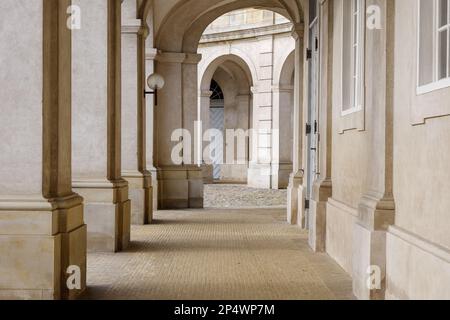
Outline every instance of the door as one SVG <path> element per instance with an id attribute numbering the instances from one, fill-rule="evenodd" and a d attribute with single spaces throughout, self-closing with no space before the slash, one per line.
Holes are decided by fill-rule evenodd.
<path id="1" fill-rule="evenodd" d="M 216 107 L 210 109 L 210 120 L 211 128 L 214 129 L 211 139 L 211 156 L 213 168 L 213 179 L 218 181 L 221 177 L 221 166 L 223 162 L 224 154 L 223 133 L 224 135 L 224 108 Z"/>
<path id="2" fill-rule="evenodd" d="M 307 178 L 307 192 L 306 197 L 307 201 L 306 210 L 306 226 L 309 226 L 309 204 L 311 201 L 313 193 L 313 187 L 319 173 L 318 168 L 319 133 L 318 113 L 319 87 L 319 29 L 318 18 L 316 17 L 310 27 L 310 47 L 309 72 L 309 98 L 308 135 Z"/>

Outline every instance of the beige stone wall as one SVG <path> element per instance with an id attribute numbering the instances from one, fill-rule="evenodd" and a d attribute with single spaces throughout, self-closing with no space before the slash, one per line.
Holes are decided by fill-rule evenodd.
<path id="1" fill-rule="evenodd" d="M 390 230 L 387 249 L 388 259 L 388 298 L 450 298 L 450 291 L 446 285 L 450 280 L 450 235 L 449 231 L 450 219 L 449 211 L 450 205 L 450 172 L 449 168 L 450 158 L 450 117 L 444 115 L 450 113 L 450 88 L 446 88 L 421 95 L 416 95 L 417 37 L 418 10 L 417 3 L 406 0 L 397 0 L 396 5 L 396 39 L 402 39 L 395 47 L 394 163 L 394 193 L 396 204 L 396 214 L 395 227 Z M 423 116 L 418 120 L 418 115 L 428 113 L 438 108 L 445 112 L 435 112 L 434 117 Z"/>
<path id="2" fill-rule="evenodd" d="M 328 201 L 327 224 L 327 252 L 341 264 L 347 272 L 352 273 L 353 234 L 352 230 L 357 214 L 358 206 L 364 191 L 365 182 L 368 170 L 370 170 L 368 151 L 371 141 L 368 133 L 371 129 L 366 122 L 364 128 L 360 129 L 354 128 L 342 130 L 346 123 L 353 115 L 342 116 L 342 79 L 341 75 L 342 69 L 342 27 L 343 23 L 342 16 L 342 0 L 333 1 L 333 31 L 333 86 L 332 90 L 333 102 L 332 112 L 333 116 L 332 125 L 332 167 L 333 201 Z M 366 110 L 371 107 L 365 104 Z M 365 76 L 370 78 L 370 74 Z"/>
<path id="3" fill-rule="evenodd" d="M 417 30 L 417 4 L 412 5 L 408 0 L 398 0 L 396 7 L 396 14 L 397 23 L 396 38 L 403 41 L 396 45 L 395 102 L 395 119 L 394 163 L 396 211 L 396 225 L 412 232 L 435 243 L 450 249 L 450 236 L 449 232 L 450 218 L 449 212 L 450 204 L 450 172 L 449 168 L 450 158 L 450 116 L 445 116 L 426 119 L 423 124 L 414 125 L 413 116 L 414 110 L 432 108 L 436 104 L 447 107 L 450 114 L 450 88 L 446 88 L 422 95 L 416 96 L 416 91 L 417 39 L 415 30 Z M 406 73 L 411 76 L 405 77 Z"/>

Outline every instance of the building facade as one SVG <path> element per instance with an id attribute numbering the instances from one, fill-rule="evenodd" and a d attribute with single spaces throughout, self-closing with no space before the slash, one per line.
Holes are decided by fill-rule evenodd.
<path id="1" fill-rule="evenodd" d="M 200 120 L 202 124 L 203 135 L 208 135 L 208 129 L 212 129 L 220 137 L 216 139 L 206 136 L 204 140 L 204 148 L 201 153 L 206 155 L 202 159 L 205 164 L 205 181 L 221 180 L 231 182 L 243 182 L 254 188 L 287 188 L 289 175 L 292 171 L 292 152 L 293 128 L 292 124 L 293 102 L 294 58 L 295 42 L 291 35 L 292 25 L 288 19 L 271 11 L 252 9 L 244 9 L 229 13 L 214 21 L 205 31 L 200 41 L 198 53 L 202 55 L 198 71 Z M 209 153 L 218 152 L 218 159 L 208 159 Z M 217 100 L 217 86 L 222 93 Z M 231 140 L 242 140 L 240 148 L 239 141 L 231 144 Z M 210 85 L 214 80 L 214 88 Z M 229 157 L 229 153 L 235 154 Z M 244 134 L 247 139 L 242 138 Z"/>
<path id="2" fill-rule="evenodd" d="M 272 128 L 283 127 L 282 105 L 292 106 L 292 166 L 288 181 L 287 222 L 309 229 L 309 243 L 315 251 L 325 251 L 352 276 L 354 296 L 361 299 L 450 299 L 450 166 L 449 0 L 240 0 L 236 1 L 160 0 L 4 0 L 0 4 L 1 100 L 0 135 L 0 290 L 0 298 L 64 299 L 77 297 L 85 288 L 87 250 L 116 252 L 125 249 L 130 241 L 130 223 L 151 223 L 153 209 L 202 208 L 205 169 L 195 143 L 199 119 L 207 123 L 212 79 L 222 89 L 224 108 L 238 120 L 229 126 L 265 128 L 269 120 Z M 285 180 L 284 147 L 275 151 L 274 135 L 249 137 L 247 182 L 270 188 Z M 268 27 L 256 18 L 247 20 L 270 34 L 252 34 L 253 43 L 246 47 L 245 40 L 232 38 L 238 31 L 212 23 L 225 14 L 252 7 L 275 12 L 290 21 L 290 39 L 283 18 L 274 18 Z M 155 71 L 166 79 L 155 106 L 150 96 L 145 96 L 147 76 Z M 78 291 L 67 289 L 68 267 L 79 266 L 83 285 Z M 241 168 L 224 168 L 225 178 L 245 179 Z M 221 85 L 228 76 L 234 78 L 233 86 Z M 183 161 L 172 160 L 177 147 Z M 276 52 L 284 52 L 286 59 L 275 59 Z M 181 128 L 181 136 L 172 135 Z"/>

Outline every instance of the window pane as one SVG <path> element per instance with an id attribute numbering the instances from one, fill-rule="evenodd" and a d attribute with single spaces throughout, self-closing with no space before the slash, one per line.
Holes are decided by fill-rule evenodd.
<path id="1" fill-rule="evenodd" d="M 448 21 L 448 0 L 438 0 L 439 2 L 439 27 L 441 27 L 447 25 Z"/>
<path id="2" fill-rule="evenodd" d="M 352 24 L 352 7 L 353 1 L 347 1 L 342 1 L 344 14 L 343 21 L 343 39 L 342 62 L 342 95 L 343 111 L 349 110 L 352 106 L 352 88 L 353 84 L 352 57 L 353 53 Z"/>
<path id="3" fill-rule="evenodd" d="M 447 30 L 443 30 L 445 31 L 439 32 L 439 47 L 438 52 L 439 56 L 438 61 L 438 80 L 443 79 L 447 77 L 447 48 L 448 34 Z"/>
<path id="4" fill-rule="evenodd" d="M 433 1 L 427 0 L 420 0 L 420 9 L 419 54 L 419 85 L 425 85 L 434 82 L 434 76 L 433 69 L 434 71 L 433 56 L 434 48 L 433 40 L 435 33 L 435 26 L 433 22 L 433 14 L 434 10 Z"/>

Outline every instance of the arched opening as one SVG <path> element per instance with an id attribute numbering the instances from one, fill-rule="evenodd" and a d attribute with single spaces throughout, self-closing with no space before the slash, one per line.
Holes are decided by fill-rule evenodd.
<path id="1" fill-rule="evenodd" d="M 203 145 L 201 162 L 204 181 L 208 183 L 216 182 L 227 183 L 247 183 L 248 169 L 250 157 L 249 147 L 250 143 L 250 133 L 252 118 L 251 107 L 252 103 L 251 88 L 253 81 L 250 69 L 243 59 L 235 55 L 225 55 L 215 59 L 205 68 L 201 64 L 199 78 L 201 90 L 199 100 L 200 111 L 199 118 L 202 129 L 202 141 Z"/>
<path id="2" fill-rule="evenodd" d="M 284 144 L 292 143 L 292 124 L 284 125 L 281 133 L 280 121 L 293 122 L 291 114 L 283 108 L 275 110 L 279 99 L 276 87 L 278 81 L 274 77 L 274 68 L 286 54 L 277 52 L 294 51 L 296 42 L 292 37 L 293 24 L 298 25 L 302 20 L 302 11 L 297 1 L 250 1 L 217 2 L 209 6 L 202 2 L 187 10 L 190 1 L 180 3 L 163 19 L 159 21 L 156 12 L 155 45 L 160 50 L 156 58 L 156 71 L 167 78 L 166 87 L 161 91 L 155 117 L 155 165 L 158 170 L 158 207 L 162 209 L 183 207 L 202 206 L 203 182 L 218 180 L 246 183 L 251 187 L 265 189 L 278 189 L 287 187 L 289 175 L 292 171 L 292 156 L 291 147 L 284 148 L 281 154 L 279 145 L 281 138 Z M 210 107 L 210 90 L 213 77 L 224 92 L 224 115 L 223 152 L 224 164 L 211 167 L 211 161 L 204 156 L 210 137 L 203 138 L 206 130 L 210 129 Z M 248 134 L 245 156 L 228 157 L 226 132 L 228 130 L 241 130 L 238 134 Z M 181 177 L 177 184 L 177 191 L 183 183 L 189 191 L 183 195 L 169 186 L 175 183 L 173 176 Z M 220 76 L 225 81 L 226 77 L 235 86 L 229 90 L 233 92 L 227 100 L 226 84 L 221 84 Z M 172 158 L 177 147 L 183 161 L 176 163 Z M 185 171 L 184 175 L 174 174 L 174 164 L 182 167 L 175 169 Z M 173 135 L 179 128 L 183 128 L 182 137 Z M 192 81 L 193 76 L 199 78 L 197 89 Z M 225 21 L 225 25 L 220 32 L 216 29 Z M 215 113 L 220 118 L 220 108 L 216 108 Z M 281 102 L 289 105 L 293 100 Z M 244 25 L 235 22 L 243 21 Z M 226 111 L 234 109 L 233 113 Z"/>

